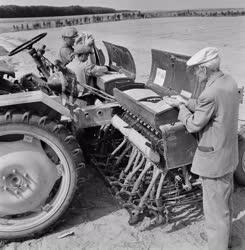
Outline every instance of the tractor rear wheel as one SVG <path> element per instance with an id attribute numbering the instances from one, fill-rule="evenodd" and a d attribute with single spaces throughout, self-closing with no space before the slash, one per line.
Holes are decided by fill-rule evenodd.
<path id="1" fill-rule="evenodd" d="M 78 177 L 84 169 L 84 162 L 82 152 L 76 140 L 71 133 L 59 122 L 52 121 L 46 116 L 33 115 L 29 112 L 18 112 L 9 110 L 0 114 L 0 219 L 0 239 L 19 239 L 28 238 L 42 234 L 52 228 L 61 217 L 67 210 L 70 205 L 78 186 Z"/>
<path id="2" fill-rule="evenodd" d="M 237 183 L 243 186 L 245 186 L 245 129 L 243 129 L 239 132 L 238 139 L 239 157 L 239 162 L 235 172 L 235 178 Z"/>

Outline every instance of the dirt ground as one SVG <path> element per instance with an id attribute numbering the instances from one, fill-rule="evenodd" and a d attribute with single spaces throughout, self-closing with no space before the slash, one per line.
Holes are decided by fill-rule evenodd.
<path id="1" fill-rule="evenodd" d="M 110 250 L 129 249 L 142 250 L 151 249 L 174 250 L 207 250 L 207 243 L 200 238 L 200 232 L 204 231 L 204 222 L 201 204 L 197 205 L 190 205 L 174 211 L 170 216 L 169 224 L 159 225 L 153 228 L 147 228 L 149 220 L 147 218 L 133 227 L 128 224 L 128 212 L 119 205 L 118 201 L 114 199 L 109 189 L 94 169 L 86 177 L 79 193 L 76 198 L 74 207 L 72 207 L 66 219 L 61 222 L 53 231 L 40 238 L 29 240 L 22 242 L 12 242 L 2 247 L 3 250 L 68 250 L 106 249 Z M 234 214 L 233 233 L 240 236 L 242 240 L 241 246 L 232 249 L 239 250 L 245 249 L 245 188 L 237 187 L 234 196 Z M 66 237 L 59 239 L 64 233 L 72 233 Z"/>

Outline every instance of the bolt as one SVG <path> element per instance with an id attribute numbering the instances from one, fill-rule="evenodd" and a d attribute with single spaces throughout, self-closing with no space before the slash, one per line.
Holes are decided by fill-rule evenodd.
<path id="1" fill-rule="evenodd" d="M 3 191 L 7 191 L 7 187 L 5 186 L 3 186 Z"/>
<path id="2" fill-rule="evenodd" d="M 13 169 L 12 172 L 14 174 L 16 174 L 16 169 Z"/>
<path id="3" fill-rule="evenodd" d="M 4 176 L 2 176 L 2 180 L 6 180 L 6 177 Z"/>
<path id="4" fill-rule="evenodd" d="M 89 119 L 89 114 L 87 113 L 85 113 L 85 118 L 88 119 Z"/>
<path id="5" fill-rule="evenodd" d="M 28 173 L 25 173 L 24 176 L 23 176 L 26 182 L 30 183 L 31 179 L 31 178 Z"/>

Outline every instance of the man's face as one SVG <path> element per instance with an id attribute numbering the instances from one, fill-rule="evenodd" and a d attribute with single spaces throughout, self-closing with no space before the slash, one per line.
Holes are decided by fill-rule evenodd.
<path id="1" fill-rule="evenodd" d="M 73 46 L 75 42 L 75 37 L 64 37 L 64 40 L 68 46 Z"/>
<path id="2" fill-rule="evenodd" d="M 86 62 L 88 59 L 89 54 L 85 53 L 81 54 L 79 54 L 77 55 L 80 62 Z"/>
<path id="3" fill-rule="evenodd" d="M 196 66 L 195 66 L 193 70 L 194 77 L 195 75 L 197 79 L 198 79 L 199 83 L 202 83 L 206 81 L 207 79 L 207 72 L 205 67 L 200 65 Z"/>

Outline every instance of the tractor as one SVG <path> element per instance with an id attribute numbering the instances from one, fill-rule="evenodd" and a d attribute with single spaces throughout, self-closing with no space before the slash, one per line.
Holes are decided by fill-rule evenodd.
<path id="1" fill-rule="evenodd" d="M 84 95 L 78 97 L 76 77 L 66 68 L 51 62 L 44 56 L 46 48 L 36 49 L 33 45 L 47 35 L 42 33 L 12 50 L 8 56 L 12 56 L 26 49 L 35 62 L 40 75 L 29 73 L 17 80 L 14 71 L 4 62 L 0 63 L 0 203 L 0 238 L 9 240 L 28 238 L 41 235 L 56 225 L 67 212 L 83 178 L 85 168 L 92 165 L 96 167 L 121 203 L 129 212 L 129 224 L 134 225 L 146 215 L 158 223 L 166 222 L 171 207 L 182 206 L 186 204 L 200 202 L 202 198 L 200 179 L 189 171 L 197 145 L 197 138 L 195 134 L 190 134 L 177 119 L 178 111 L 165 103 L 164 97 L 177 94 L 187 97 L 197 98 L 204 87 L 187 73 L 185 63 L 190 58 L 188 56 L 152 49 L 152 64 L 149 80 L 145 83 L 136 82 L 136 67 L 131 53 L 124 47 L 104 42 L 109 56 L 108 73 L 93 79 L 94 86 L 84 86 L 87 90 Z M 239 154 L 240 160 L 235 175 L 237 182 L 245 186 L 245 168 L 244 164 L 245 134 L 243 123 L 243 107 L 241 103 L 239 127 Z M 103 53 L 95 47 L 97 62 L 100 66 L 105 63 Z M 242 89 L 237 97 L 242 99 Z"/>

